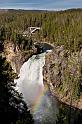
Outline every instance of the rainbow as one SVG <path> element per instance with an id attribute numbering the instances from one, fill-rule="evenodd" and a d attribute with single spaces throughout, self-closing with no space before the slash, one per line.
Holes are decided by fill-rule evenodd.
<path id="1" fill-rule="evenodd" d="M 43 90 L 42 88 L 41 90 L 38 94 L 36 98 L 32 108 L 32 112 L 34 113 L 39 110 L 40 105 L 41 105 L 44 94 L 48 91 L 48 87 L 46 85 Z M 44 110 L 43 109 L 43 111 L 44 111 Z"/>

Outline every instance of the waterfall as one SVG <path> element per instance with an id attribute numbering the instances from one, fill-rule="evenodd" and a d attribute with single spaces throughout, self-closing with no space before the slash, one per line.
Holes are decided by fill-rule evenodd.
<path id="1" fill-rule="evenodd" d="M 20 76 L 20 78 L 15 80 L 16 83 L 17 81 L 17 87 L 16 87 L 19 92 L 23 94 L 23 97 L 25 101 L 29 107 L 30 108 L 32 108 L 32 111 L 31 111 L 33 115 L 35 122 L 35 124 L 45 124 L 49 123 L 51 124 L 55 124 L 56 120 L 57 106 L 57 101 L 54 99 L 53 98 L 48 89 L 48 88 L 45 87 L 43 83 L 43 67 L 45 63 L 45 53 L 41 53 L 43 54 L 34 55 L 26 62 L 23 64 L 20 70 L 19 78 Z"/>

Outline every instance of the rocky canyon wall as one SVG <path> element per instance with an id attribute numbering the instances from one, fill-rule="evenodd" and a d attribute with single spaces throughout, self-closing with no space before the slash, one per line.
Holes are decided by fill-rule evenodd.
<path id="1" fill-rule="evenodd" d="M 64 46 L 59 46 L 61 47 L 57 46 L 59 47 L 54 47 L 54 50 L 51 52 L 46 54 L 45 59 L 45 64 L 43 73 L 44 77 L 44 82 L 45 86 L 47 84 L 52 94 L 56 96 L 60 101 L 65 102 L 65 103 L 70 105 L 71 101 L 72 103 L 72 105 L 81 109 L 82 109 L 82 99 L 81 101 L 82 97 L 81 89 L 82 85 L 81 87 L 82 77 L 82 52 L 81 48 L 80 51 L 72 53 L 69 51 L 64 49 Z"/>
<path id="2" fill-rule="evenodd" d="M 44 85 L 48 86 L 52 94 L 56 96 L 59 100 L 68 104 L 72 101 L 72 105 L 77 107 L 81 109 L 82 109 L 82 95 L 81 91 L 82 85 L 82 49 L 79 50 L 81 51 L 76 52 L 72 52 L 72 53 L 69 51 L 64 49 L 64 46 L 56 46 L 58 47 L 53 47 L 55 48 L 51 51 L 53 52 L 47 52 L 45 56 L 45 64 L 43 70 L 43 77 Z M 4 46 L 4 55 L 5 55 L 7 60 L 10 62 L 13 69 L 18 75 L 20 70 L 20 69 L 24 62 L 28 60 L 29 57 L 33 55 L 33 50 L 30 50 L 25 53 L 23 52 L 25 51 L 21 51 L 18 46 L 14 47 L 16 46 L 11 42 L 7 41 L 5 41 Z"/>
<path id="3" fill-rule="evenodd" d="M 3 51 L 5 58 L 6 56 L 7 62 L 8 60 L 11 64 L 12 68 L 13 69 L 15 73 L 19 74 L 21 66 L 22 66 L 24 62 L 28 60 L 31 55 L 32 57 L 33 51 L 34 50 L 30 50 L 25 53 L 24 51 L 20 50 L 18 46 L 16 45 L 15 47 L 15 44 L 11 41 L 5 41 L 4 44 L 4 53 Z"/>

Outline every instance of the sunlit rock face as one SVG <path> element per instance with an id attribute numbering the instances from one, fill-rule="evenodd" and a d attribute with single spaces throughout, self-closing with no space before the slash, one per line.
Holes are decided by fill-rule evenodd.
<path id="1" fill-rule="evenodd" d="M 82 102 L 77 102 L 79 101 L 77 100 L 76 99 L 76 103 L 75 100 L 77 97 L 78 99 L 80 94 L 79 90 L 80 91 L 78 86 L 79 86 L 78 84 L 80 83 L 81 77 L 80 78 L 81 73 L 80 69 L 82 68 L 82 50 L 76 52 L 72 52 L 70 55 L 70 51 L 65 49 L 64 46 L 55 46 L 53 51 L 46 54 L 45 57 L 45 63 L 43 71 L 44 84 L 47 84 L 48 85 L 50 90 L 52 94 L 58 98 L 58 100 L 63 102 L 69 105 L 70 105 L 70 100 L 69 100 L 71 97 L 70 93 L 73 92 L 73 96 L 72 97 L 75 98 L 75 99 L 72 99 L 72 105 L 77 108 L 82 109 Z M 79 100 L 80 101 L 81 101 L 81 96 Z M 73 88 L 76 87 L 75 89 Z M 71 80 L 72 78 L 72 82 Z M 75 93 L 76 92 L 78 93 Z"/>
<path id="2" fill-rule="evenodd" d="M 19 76 L 20 78 L 14 81 L 18 82 L 17 83 L 17 88 L 19 92 L 23 94 L 24 99 L 29 107 L 32 108 L 32 111 L 31 111 L 33 115 L 35 122 L 35 124 L 48 124 L 46 123 L 55 124 L 56 122 L 56 115 L 58 110 L 57 109 L 57 102 L 52 96 L 50 92 L 47 87 L 44 86 L 43 79 L 43 67 L 45 64 L 45 54 L 47 53 L 41 53 L 43 54 L 34 55 L 26 62 L 25 62 L 21 68 Z"/>

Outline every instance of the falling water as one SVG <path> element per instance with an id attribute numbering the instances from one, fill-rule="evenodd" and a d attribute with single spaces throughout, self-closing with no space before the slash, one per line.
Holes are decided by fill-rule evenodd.
<path id="1" fill-rule="evenodd" d="M 57 108 L 57 101 L 53 98 L 48 89 L 48 88 L 45 87 L 43 83 L 43 76 L 42 71 L 43 73 L 43 67 L 45 63 L 45 53 L 44 53 L 37 55 L 33 55 L 29 60 L 22 65 L 20 72 L 20 78 L 16 80 L 17 84 L 17 87 L 18 91 L 22 93 L 23 95 L 23 97 L 29 107 L 30 109 L 31 107 L 31 111 L 33 115 L 35 122 L 35 124 L 55 124 L 56 120 Z"/>

